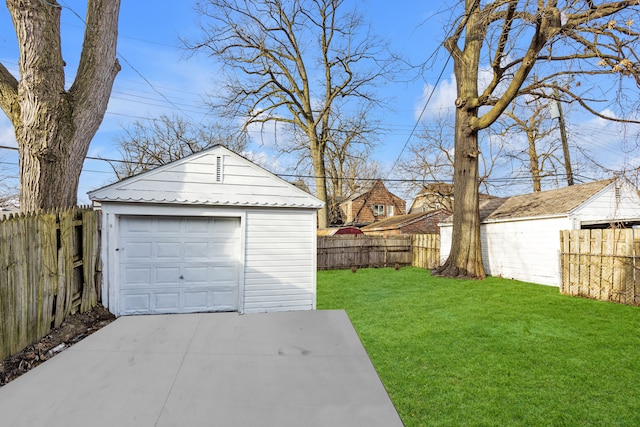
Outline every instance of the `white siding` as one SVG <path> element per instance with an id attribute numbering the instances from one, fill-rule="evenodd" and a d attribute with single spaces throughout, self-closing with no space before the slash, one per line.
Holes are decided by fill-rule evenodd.
<path id="1" fill-rule="evenodd" d="M 640 197 L 635 189 L 627 182 L 623 180 L 619 180 L 614 182 L 580 206 L 571 213 L 571 217 L 576 219 L 576 228 L 579 228 L 579 221 L 600 221 L 632 219 L 636 219 L 640 218 Z M 619 191 L 616 192 L 615 184 L 619 184 Z"/>
<path id="2" fill-rule="evenodd" d="M 484 271 L 489 275 L 554 286 L 559 286 L 559 235 L 559 231 L 572 228 L 568 218 L 564 218 L 532 219 L 521 221 L 510 221 L 491 223 L 481 225 L 481 234 Z M 441 243 L 441 259 L 443 263 L 450 253 L 452 227 L 443 225 L 440 229 Z"/>
<path id="3" fill-rule="evenodd" d="M 269 210 L 248 210 L 246 216 L 244 312 L 282 311 L 315 309 L 316 301 L 316 232 L 315 228 L 316 210 L 297 210 L 271 209 Z"/>
<path id="4" fill-rule="evenodd" d="M 222 147 L 215 147 L 208 150 L 160 167 L 156 169 L 94 191 L 89 194 L 91 200 L 104 201 L 134 202 L 138 203 L 147 202 L 169 204 L 184 204 L 226 206 L 253 206 L 319 208 L 323 205 L 317 198 L 292 185 L 236 154 Z M 218 158 L 222 159 L 223 164 L 221 182 L 218 182 Z"/>
<path id="5" fill-rule="evenodd" d="M 555 286 L 559 286 L 560 275 L 559 270 L 560 230 L 571 228 L 567 217 L 562 218 L 535 219 L 523 221 L 513 221 L 483 224 L 481 228 L 481 234 L 483 250 L 483 260 L 486 272 L 490 275 Z"/>
<path id="6" fill-rule="evenodd" d="M 440 253 L 441 265 L 446 261 L 449 255 L 451 249 L 452 241 L 452 225 L 440 225 Z"/>

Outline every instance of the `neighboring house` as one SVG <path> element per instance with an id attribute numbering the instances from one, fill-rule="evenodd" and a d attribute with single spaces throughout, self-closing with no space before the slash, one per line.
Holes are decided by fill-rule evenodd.
<path id="1" fill-rule="evenodd" d="M 427 212 L 442 209 L 453 211 L 454 205 L 453 188 L 453 184 L 441 183 L 432 183 L 424 186 L 422 190 L 418 193 L 412 202 L 409 209 L 409 214 L 420 212 Z M 491 199 L 496 197 L 487 194 L 479 193 L 479 200 Z"/>
<path id="2" fill-rule="evenodd" d="M 636 189 L 624 178 L 599 181 L 552 190 L 491 200 L 482 200 L 480 208 L 482 251 L 486 274 L 556 286 L 560 286 L 560 272 L 559 259 L 561 230 L 592 228 L 629 227 L 640 223 L 640 197 Z M 443 263 L 449 255 L 451 244 L 452 224 L 450 218 L 441 225 L 441 256 Z"/>
<path id="3" fill-rule="evenodd" d="M 381 235 L 385 236 L 403 234 L 439 234 L 439 229 L 438 224 L 451 215 L 451 212 L 445 209 L 439 209 L 428 212 L 419 212 L 411 214 L 397 216 L 381 220 L 361 228 L 364 233 L 368 235 Z"/>
<path id="4" fill-rule="evenodd" d="M 237 311 L 241 313 L 316 309 L 316 214 L 323 202 L 222 146 L 215 146 L 209 149 L 91 192 L 88 197 L 102 208 L 103 303 L 114 314 L 178 313 L 208 311 Z"/>
<path id="5" fill-rule="evenodd" d="M 440 209 L 453 210 L 453 185 L 445 183 L 432 183 L 424 185 L 423 189 L 418 193 L 412 202 L 409 209 L 409 214 L 432 211 Z"/>
<path id="6" fill-rule="evenodd" d="M 406 201 L 388 191 L 381 180 L 376 180 L 372 185 L 353 195 L 346 200 L 340 203 L 339 207 L 346 225 L 362 226 L 389 217 L 406 214 Z"/>

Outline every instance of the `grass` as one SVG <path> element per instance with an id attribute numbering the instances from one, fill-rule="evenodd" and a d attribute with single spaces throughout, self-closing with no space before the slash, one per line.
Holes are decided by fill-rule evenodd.
<path id="1" fill-rule="evenodd" d="M 640 308 L 559 295 L 558 288 L 490 277 L 481 282 L 431 277 L 428 271 L 407 267 L 397 271 L 393 269 L 370 269 L 318 272 L 318 308 L 346 310 L 406 427 L 439 425 L 458 426 L 640 426 Z"/>

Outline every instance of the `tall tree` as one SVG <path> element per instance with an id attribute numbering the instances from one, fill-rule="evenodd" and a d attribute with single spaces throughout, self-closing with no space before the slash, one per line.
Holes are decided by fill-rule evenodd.
<path id="1" fill-rule="evenodd" d="M 129 127 L 124 129 L 124 133 L 116 138 L 115 142 L 122 157 L 123 161 L 111 161 L 110 163 L 118 179 L 122 179 L 154 168 L 154 167 L 168 163 L 218 144 L 238 152 L 242 151 L 246 144 L 245 134 L 220 123 L 213 123 L 197 124 L 184 117 L 174 115 L 170 116 L 164 114 L 156 118 L 135 122 Z"/>
<path id="2" fill-rule="evenodd" d="M 330 115 L 325 154 L 325 167 L 327 183 L 327 201 L 329 220 L 329 225 L 341 224 L 343 219 L 339 207 L 339 203 L 364 187 L 380 176 L 378 164 L 370 159 L 371 153 L 378 141 L 379 123 L 371 118 L 370 109 L 371 105 L 367 104 L 352 114 L 344 112 L 338 106 Z M 292 155 L 298 160 L 294 170 L 302 174 L 313 176 L 314 172 L 312 161 L 307 146 L 299 140 L 306 138 L 298 131 L 294 140 L 285 142 L 279 145 L 280 152 Z"/>
<path id="3" fill-rule="evenodd" d="M 543 96 L 555 87 L 554 80 L 561 80 L 566 76 L 580 76 L 585 79 L 600 75 L 631 77 L 637 85 L 640 67 L 635 49 L 638 38 L 637 19 L 639 0 L 615 1 L 571 0 L 560 2 L 556 0 L 496 0 L 490 1 L 466 0 L 460 3 L 464 8 L 444 43 L 446 49 L 453 59 L 457 93 L 456 106 L 454 193 L 456 204 L 454 211 L 452 245 L 449 259 L 432 274 L 456 277 L 485 278 L 481 250 L 478 189 L 478 133 L 492 125 L 515 98 L 524 94 Z M 568 88 L 558 87 L 562 99 L 574 101 L 595 114 L 602 115 L 591 101 L 612 98 L 604 89 L 596 100 L 595 88 L 590 94 L 581 86 L 575 85 Z M 485 87 L 479 87 L 479 74 L 482 69 L 491 75 Z M 624 100 L 624 92 L 620 92 L 618 99 Z"/>
<path id="4" fill-rule="evenodd" d="M 62 7 L 56 0 L 6 0 L 13 22 L 19 47 L 19 80 L 0 63 L 0 106 L 13 124 L 20 155 L 20 204 L 22 210 L 27 211 L 43 208 L 72 206 L 76 204 L 79 178 L 89 145 L 104 116 L 115 77 L 121 68 L 115 56 L 120 0 L 88 0 L 83 46 L 75 79 L 67 91 L 65 84 L 64 62 L 61 49 L 60 22 Z"/>
<path id="5" fill-rule="evenodd" d="M 359 14 L 348 9 L 349 5 L 343 0 L 204 0 L 198 3 L 198 10 L 202 18 L 202 41 L 188 45 L 194 49 L 206 51 L 222 61 L 228 73 L 226 92 L 217 106 L 227 113 L 243 119 L 246 125 L 278 122 L 292 126 L 305 135 L 304 145 L 309 151 L 314 173 L 317 196 L 327 202 L 325 158 L 331 123 L 330 117 L 337 103 L 352 99 L 375 100 L 370 88 L 387 74 L 382 45 L 367 31 Z M 327 207 L 319 211 L 318 221 L 320 228 L 328 225 Z"/>
<path id="6" fill-rule="evenodd" d="M 542 190 L 542 179 L 550 176 L 555 177 L 562 173 L 563 158 L 558 126 L 556 121 L 551 118 L 549 110 L 550 103 L 539 99 L 532 99 L 526 106 L 516 101 L 504 112 L 505 122 L 505 128 L 502 134 L 503 138 L 511 140 L 517 139 L 517 135 L 524 135 L 526 139 L 526 147 L 512 143 L 507 150 L 507 155 L 518 163 L 527 166 L 528 174 L 531 179 L 533 192 L 538 192 Z"/>

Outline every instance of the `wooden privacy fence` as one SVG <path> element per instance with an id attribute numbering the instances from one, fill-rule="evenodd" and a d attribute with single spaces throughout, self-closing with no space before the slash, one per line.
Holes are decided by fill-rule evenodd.
<path id="1" fill-rule="evenodd" d="M 440 235 L 436 234 L 421 234 L 412 236 L 412 261 L 411 265 L 417 267 L 427 269 L 433 269 L 440 266 Z"/>
<path id="2" fill-rule="evenodd" d="M 561 231 L 561 293 L 632 305 L 640 305 L 640 230 L 628 229 L 610 229 L 606 230 L 577 230 Z"/>
<path id="3" fill-rule="evenodd" d="M 58 327 L 69 314 L 91 310 L 98 302 L 100 283 L 99 235 L 100 213 L 86 208 L 76 208 L 14 216 L 0 221 L 0 359 L 12 354 L 43 337 L 54 327 Z"/>
<path id="4" fill-rule="evenodd" d="M 429 269 L 439 265 L 439 235 L 401 235 L 384 237 L 380 236 L 352 235 L 342 235 L 340 236 L 326 236 L 318 237 L 317 266 L 318 270 L 374 267 L 387 267 L 411 265 Z"/>

